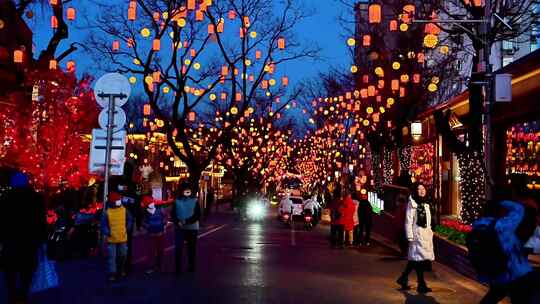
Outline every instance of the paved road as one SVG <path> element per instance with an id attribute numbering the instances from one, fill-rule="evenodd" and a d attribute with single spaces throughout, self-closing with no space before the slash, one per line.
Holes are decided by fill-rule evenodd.
<path id="1" fill-rule="evenodd" d="M 62 288 L 33 296 L 31 303 L 77 304 L 112 303 L 116 304 L 187 303 L 371 303 L 477 303 L 484 290 L 481 286 L 439 265 L 435 266 L 435 273 L 427 277 L 434 292 L 427 296 L 400 292 L 394 282 L 406 262 L 396 258 L 393 251 L 375 243 L 370 248 L 337 250 L 329 248 L 327 241 L 328 227 L 322 226 L 311 232 L 288 230 L 272 218 L 260 223 L 239 223 L 230 216 L 218 216 L 219 220 L 207 222 L 199 241 L 198 273 L 178 277 L 171 273 L 144 275 L 142 265 L 126 280 L 111 284 L 106 281 L 103 261 L 98 259 L 63 263 L 58 265 L 62 283 Z M 168 251 L 167 263 L 168 269 L 172 269 L 172 251 Z M 143 261 L 140 254 L 136 260 Z M 144 248 L 143 242 L 138 248 Z"/>

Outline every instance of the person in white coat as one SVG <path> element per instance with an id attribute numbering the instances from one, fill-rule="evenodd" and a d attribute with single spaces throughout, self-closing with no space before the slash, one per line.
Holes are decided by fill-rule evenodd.
<path id="1" fill-rule="evenodd" d="M 280 215 L 282 215 L 284 213 L 292 213 L 293 205 L 289 194 L 287 193 L 280 202 L 279 211 Z"/>
<path id="2" fill-rule="evenodd" d="M 417 183 L 413 185 L 406 212 L 405 228 L 407 239 L 409 243 L 408 250 L 408 263 L 402 275 L 398 278 L 397 282 L 404 290 L 411 289 L 408 285 L 408 276 L 414 270 L 416 271 L 418 284 L 417 291 L 420 293 L 427 293 L 432 291 L 426 284 L 424 276 L 424 272 L 431 269 L 431 262 L 435 259 L 433 245 L 433 233 L 431 229 L 431 215 L 429 201 L 426 188 L 422 183 Z"/>

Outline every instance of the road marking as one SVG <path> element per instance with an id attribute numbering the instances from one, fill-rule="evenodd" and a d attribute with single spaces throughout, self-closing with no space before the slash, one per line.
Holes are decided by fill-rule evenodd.
<path id="1" fill-rule="evenodd" d="M 199 235 L 198 234 L 198 239 L 199 239 L 208 235 L 224 228 L 227 226 L 228 226 L 228 224 L 224 224 L 210 230 Z M 144 256 L 132 262 L 135 264 L 139 264 L 143 262 L 147 259 L 147 256 Z M 168 247 L 164 248 L 164 252 L 168 252 L 173 250 L 175 248 L 174 241 L 174 234 L 173 237 L 173 245 L 172 245 Z M 217 225 L 212 225 L 209 227 L 214 227 Z"/>
<path id="2" fill-rule="evenodd" d="M 291 231 L 291 244 L 292 246 L 296 246 L 295 231 L 295 227 L 294 223 L 290 223 L 292 224 Z"/>
<path id="3" fill-rule="evenodd" d="M 199 239 L 205 236 L 222 229 L 226 227 L 227 225 L 228 227 L 228 224 L 224 224 L 222 225 L 217 227 L 213 229 L 199 235 L 198 234 L 198 239 Z"/>
<path id="4" fill-rule="evenodd" d="M 227 226 L 228 226 L 228 224 L 224 224 L 217 227 L 199 235 L 198 236 L 197 238 L 199 239 L 204 237 L 208 235 L 224 228 Z M 164 251 L 170 251 L 174 249 L 175 248 L 174 241 L 173 239 L 173 245 L 170 246 L 165 248 Z"/>

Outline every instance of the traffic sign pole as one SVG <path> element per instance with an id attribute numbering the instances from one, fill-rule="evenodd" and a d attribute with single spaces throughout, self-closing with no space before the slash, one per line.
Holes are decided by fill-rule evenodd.
<path id="1" fill-rule="evenodd" d="M 104 208 L 107 208 L 106 204 L 107 204 L 109 188 L 110 164 L 111 156 L 112 136 L 113 134 L 114 120 L 115 98 L 123 99 L 127 98 L 127 95 L 123 93 L 117 94 L 112 94 L 100 93 L 97 95 L 101 98 L 108 98 L 108 109 L 107 132 L 106 146 L 105 157 L 105 164 L 104 185 L 104 189 L 103 198 Z"/>

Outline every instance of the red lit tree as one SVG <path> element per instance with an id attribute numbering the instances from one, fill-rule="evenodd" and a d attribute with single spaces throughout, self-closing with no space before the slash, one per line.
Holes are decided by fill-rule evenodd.
<path id="1" fill-rule="evenodd" d="M 74 74 L 60 71 L 48 71 L 46 72 L 29 72 L 26 77 L 27 81 L 25 86 L 31 90 L 31 101 L 27 104 L 17 106 L 2 114 L 17 113 L 0 131 L 0 142 L 3 146 L 0 150 L 0 166 L 13 167 L 29 173 L 32 177 L 32 183 L 37 189 L 46 190 L 51 190 L 63 185 L 77 188 L 88 179 L 88 160 L 89 142 L 82 137 L 88 134 L 97 121 L 97 108 L 90 85 L 91 78 L 85 77 L 81 80 L 77 80 Z"/>

